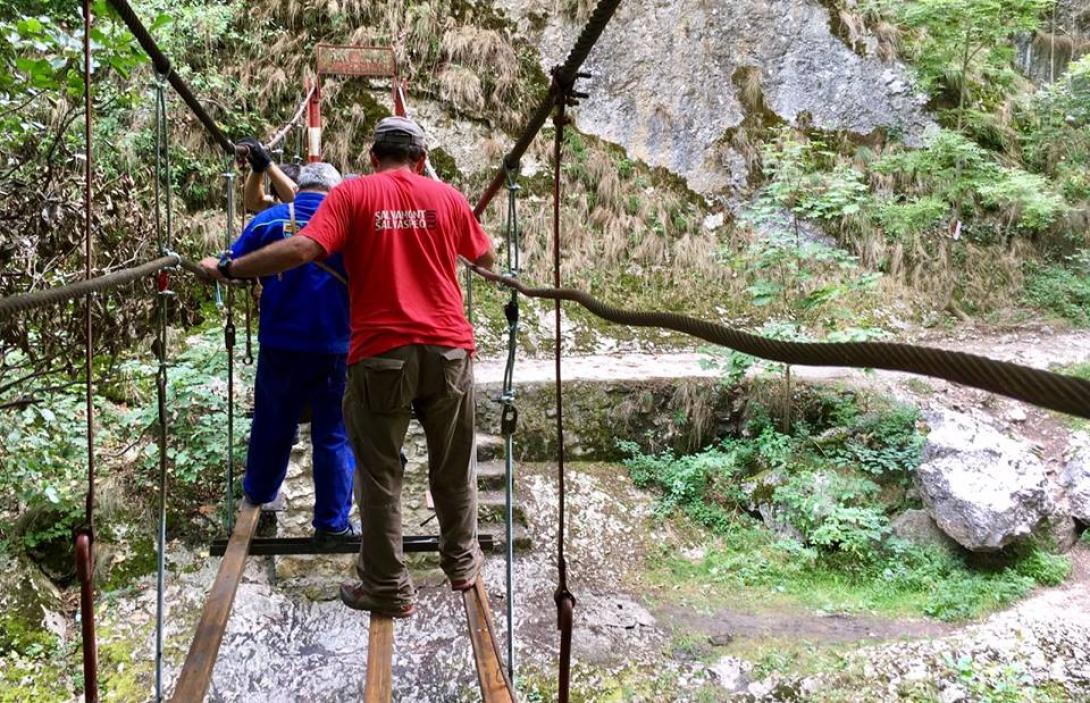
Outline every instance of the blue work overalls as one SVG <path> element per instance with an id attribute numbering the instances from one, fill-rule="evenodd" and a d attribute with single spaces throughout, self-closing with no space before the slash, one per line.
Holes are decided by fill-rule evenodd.
<path id="1" fill-rule="evenodd" d="M 297 426 L 304 406 L 310 404 L 315 500 L 313 524 L 316 528 L 337 533 L 348 526 L 355 461 L 345 430 L 341 409 L 346 377 L 346 359 L 349 337 L 348 298 L 344 284 L 313 263 L 262 279 L 258 340 L 260 344 L 255 389 L 255 403 L 243 489 L 251 502 L 264 503 L 274 500 L 284 479 Z M 322 193 L 300 192 L 293 205 L 279 204 L 262 212 L 251 221 L 232 248 L 232 257 L 240 257 L 292 234 L 307 223 L 325 197 Z M 344 275 L 340 255 L 326 259 L 325 264 Z"/>

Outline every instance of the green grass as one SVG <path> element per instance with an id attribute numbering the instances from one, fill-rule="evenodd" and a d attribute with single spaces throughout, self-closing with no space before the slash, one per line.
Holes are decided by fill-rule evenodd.
<path id="1" fill-rule="evenodd" d="M 926 616 L 948 621 L 972 619 L 1012 603 L 1038 585 L 1061 584 L 1070 570 L 1069 560 L 1033 546 L 1013 548 L 984 564 L 941 546 L 921 546 L 893 537 L 890 525 L 893 515 L 917 505 L 906 496 L 923 444 L 915 410 L 846 392 L 799 386 L 795 398 L 795 424 L 786 434 L 758 401 L 751 400 L 745 413 L 751 418 L 740 437 L 729 438 L 696 454 L 677 456 L 669 452 L 649 456 L 631 443 L 621 445 L 632 457 L 625 462 L 636 485 L 661 491 L 658 516 L 672 521 L 685 536 L 680 543 L 701 545 L 700 555 L 694 559 L 675 545 L 664 546 L 650 558 L 648 580 L 658 591 L 725 607 L 760 609 L 800 609 L 832 613 L 873 613 L 891 616 Z M 755 505 L 770 509 L 795 536 L 782 539 L 753 515 Z M 761 397 L 761 387 L 750 388 L 749 397 Z"/>
<path id="2" fill-rule="evenodd" d="M 1070 568 L 1069 559 L 1033 549 L 1013 558 L 1009 565 L 988 570 L 976 569 L 959 556 L 901 543 L 891 548 L 888 557 L 865 566 L 822 560 L 813 549 L 787 541 L 778 541 L 768 530 L 747 518 L 741 518 L 722 533 L 704 542 L 704 555 L 695 561 L 678 555 L 675 547 L 664 547 L 650 561 L 646 578 L 656 591 L 678 601 L 700 600 L 709 607 L 813 611 L 825 613 L 875 614 L 893 617 L 932 617 L 950 622 L 980 617 L 1012 603 L 1039 585 L 1053 585 L 1064 581 Z M 688 520 L 690 530 L 700 530 Z"/>
<path id="3" fill-rule="evenodd" d="M 1080 327 L 1090 326 L 1090 275 L 1079 269 L 1055 265 L 1030 267 L 1026 278 L 1024 300 L 1032 306 L 1052 314 Z"/>

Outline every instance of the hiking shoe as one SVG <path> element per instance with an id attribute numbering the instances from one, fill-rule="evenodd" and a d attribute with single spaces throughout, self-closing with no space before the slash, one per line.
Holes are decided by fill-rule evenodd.
<path id="1" fill-rule="evenodd" d="M 475 586 L 479 576 L 480 575 L 474 575 L 471 579 L 457 580 L 451 581 L 451 585 L 452 591 L 461 592 L 472 590 Z"/>
<path id="2" fill-rule="evenodd" d="M 415 606 L 412 602 L 400 606 L 392 606 L 387 603 L 382 603 L 376 600 L 365 591 L 359 582 L 342 582 L 339 591 L 341 601 L 348 607 L 355 610 L 366 611 L 376 615 L 380 615 L 398 619 L 407 618 L 415 612 Z"/>
<path id="3" fill-rule="evenodd" d="M 335 532 L 319 528 L 315 528 L 313 540 L 318 543 L 343 542 L 353 541 L 361 538 L 361 529 L 359 524 L 350 521 L 347 527 L 340 531 Z"/>

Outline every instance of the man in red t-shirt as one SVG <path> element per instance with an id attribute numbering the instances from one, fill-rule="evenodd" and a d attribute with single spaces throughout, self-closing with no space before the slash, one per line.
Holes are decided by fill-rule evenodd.
<path id="1" fill-rule="evenodd" d="M 242 278 L 269 275 L 340 252 L 348 274 L 351 324 L 348 383 L 344 401 L 344 418 L 357 456 L 356 490 L 362 525 L 362 547 L 357 569 L 360 581 L 342 584 L 341 599 L 350 607 L 398 617 L 411 615 L 415 592 L 403 558 L 400 503 L 403 474 L 398 454 L 409 425 L 411 403 L 425 431 L 429 458 L 429 482 L 440 527 L 440 563 L 455 590 L 466 590 L 475 584 L 481 560 L 477 539 L 477 496 L 473 457 L 474 435 L 473 331 L 463 312 L 463 299 L 456 275 L 459 255 L 487 269 L 495 264 L 495 252 L 464 197 L 452 187 L 421 176 L 427 154 L 423 130 L 409 119 L 390 117 L 379 122 L 370 154 L 375 174 L 345 182 L 330 193 L 301 235 L 264 248 L 210 274 Z"/>

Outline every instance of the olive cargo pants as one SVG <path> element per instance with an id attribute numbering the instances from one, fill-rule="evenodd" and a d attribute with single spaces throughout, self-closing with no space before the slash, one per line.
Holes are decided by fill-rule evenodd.
<path id="1" fill-rule="evenodd" d="M 392 608 L 412 602 L 415 592 L 403 556 L 401 499 L 403 471 L 399 455 L 410 421 L 410 402 L 424 430 L 428 449 L 429 482 L 440 529 L 440 564 L 450 581 L 474 578 L 482 559 L 477 540 L 477 490 L 474 449 L 475 437 L 473 362 L 466 350 L 424 345 L 406 345 L 363 360 L 351 365 L 343 406 L 345 423 L 357 457 L 355 486 L 362 526 L 362 546 L 356 570 L 366 593 Z"/>

